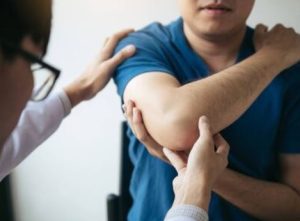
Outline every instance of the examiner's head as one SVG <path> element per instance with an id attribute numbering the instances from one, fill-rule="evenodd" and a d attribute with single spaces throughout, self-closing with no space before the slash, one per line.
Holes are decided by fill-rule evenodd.
<path id="1" fill-rule="evenodd" d="M 50 34 L 52 12 L 51 8 L 52 0 L 1 0 L 0 5 L 0 92 L 0 146 L 4 142 L 15 126 L 23 109 L 30 98 L 34 87 L 34 81 L 32 71 L 32 64 L 35 63 L 35 58 L 41 58 L 46 52 Z"/>
<path id="2" fill-rule="evenodd" d="M 198 36 L 210 38 L 216 38 L 220 36 L 225 36 L 232 33 L 237 33 L 245 29 L 246 21 L 250 14 L 254 5 L 255 0 L 178 0 L 180 11 L 186 26 L 193 33 Z"/>

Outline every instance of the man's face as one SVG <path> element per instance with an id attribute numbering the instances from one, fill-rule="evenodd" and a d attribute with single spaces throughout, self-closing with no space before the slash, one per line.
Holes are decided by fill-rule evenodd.
<path id="1" fill-rule="evenodd" d="M 185 23 L 196 35 L 201 36 L 213 36 L 227 35 L 233 32 L 239 31 L 240 29 L 245 27 L 246 21 L 253 7 L 255 0 L 190 0 L 178 0 L 181 13 Z"/>
<path id="2" fill-rule="evenodd" d="M 20 115 L 31 96 L 33 88 L 33 76 L 31 70 L 31 63 L 22 57 L 18 55 L 11 61 L 6 61 L 5 58 L 1 57 L 0 68 L 0 130 L 0 150 L 2 145 L 15 127 L 19 119 Z M 33 53 L 34 54 L 39 55 L 41 51 L 40 47 L 34 44 L 31 40 L 31 38 L 24 38 L 22 44 L 22 48 Z"/>

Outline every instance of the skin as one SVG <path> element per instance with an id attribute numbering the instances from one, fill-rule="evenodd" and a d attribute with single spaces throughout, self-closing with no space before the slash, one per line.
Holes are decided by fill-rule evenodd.
<path id="1" fill-rule="evenodd" d="M 1 90 L 0 101 L 1 106 L 6 108 L 1 108 L 0 113 L 1 126 L 0 127 L 0 146 L 3 146 L 5 140 L 9 135 L 14 128 L 17 123 L 23 109 L 30 98 L 33 85 L 33 78 L 30 67 L 30 63 L 26 60 L 21 57 L 22 56 L 17 56 L 14 60 L 9 62 L 5 61 L 3 57 L 1 59 L 1 64 L 0 69 L 1 73 L 0 78 L 0 86 Z M 31 38 L 26 36 L 21 43 L 21 47 L 25 49 L 34 54 L 39 55 L 41 52 L 41 48 L 31 40 Z"/>
<path id="2" fill-rule="evenodd" d="M 33 87 L 33 76 L 30 68 L 31 64 L 21 56 L 17 56 L 14 60 L 8 62 L 0 55 L 0 86 L 1 90 L 0 97 L 0 103 L 1 107 L 6 107 L 0 109 L 0 118 L 1 122 L 0 129 L 0 147 L 2 147 L 5 141 L 16 125 L 22 112 L 31 96 L 31 94 Z M 135 53 L 135 47 L 131 45 L 126 47 L 113 57 L 111 57 L 116 46 L 119 41 L 134 30 L 128 29 L 117 33 L 107 39 L 103 48 L 100 53 L 95 59 L 80 76 L 68 85 L 63 88 L 70 100 L 73 108 L 74 107 L 83 101 L 91 99 L 104 88 L 110 79 L 115 68 L 126 59 Z M 38 56 L 42 55 L 42 47 L 33 42 L 31 38 L 28 36 L 23 39 L 21 46 L 22 48 Z"/>
<path id="3" fill-rule="evenodd" d="M 175 199 L 173 205 L 188 204 L 197 206 L 208 211 L 208 204 L 209 206 L 211 192 L 217 180 L 226 168 L 228 161 L 229 145 L 220 134 L 214 135 L 212 133 L 208 118 L 202 115 L 199 120 L 198 126 L 200 135 L 193 147 L 188 155 L 184 152 L 176 152 L 164 147 L 163 152 L 165 155 L 164 160 L 173 165 L 179 175 L 173 179 L 173 188 L 175 195 Z M 161 148 L 148 134 L 143 124 L 140 110 L 130 104 L 126 109 L 125 115 L 129 123 L 135 134 L 144 144 L 153 149 L 160 149 Z"/>
<path id="4" fill-rule="evenodd" d="M 243 114 L 270 83 L 277 76 L 285 69 L 300 61 L 300 36 L 293 29 L 278 25 L 269 30 L 261 25 L 256 28 L 257 53 L 240 63 L 232 66 L 236 59 L 237 51 L 242 41 L 241 33 L 245 31 L 245 19 L 250 12 L 254 1 L 247 0 L 240 3 L 236 1 L 209 1 L 179 0 L 184 21 L 184 33 L 190 45 L 206 62 L 210 68 L 212 75 L 206 78 L 182 86 L 176 79 L 165 73 L 145 73 L 133 79 L 127 86 L 124 97 L 126 104 L 133 105 L 140 110 L 140 122 L 145 123 L 146 129 L 142 131 L 144 145 L 153 145 L 148 151 L 162 158 L 162 146 L 167 147 L 175 151 L 189 151 L 199 136 L 197 125 L 199 117 L 205 115 L 210 119 L 211 130 L 214 135 L 231 124 Z M 280 183 L 268 182 L 255 179 L 228 169 L 224 173 L 217 182 L 213 189 L 218 194 L 247 213 L 261 220 L 300 220 L 300 182 L 297 170 L 300 164 L 300 154 L 279 154 L 282 179 Z M 233 14 L 224 17 L 204 15 L 201 10 L 197 10 L 197 4 L 202 5 L 217 2 L 233 6 Z M 229 20 L 236 15 L 233 23 L 224 23 L 221 30 L 213 27 L 219 27 L 223 19 Z M 199 24 L 205 20 L 209 20 L 209 28 L 203 28 Z M 226 35 L 226 45 L 222 39 Z"/>
<path id="5" fill-rule="evenodd" d="M 195 81 L 188 84 L 182 85 L 171 75 L 164 73 L 145 73 L 138 76 L 131 80 L 125 89 L 124 98 L 125 102 L 130 100 L 134 100 L 138 108 L 142 111 L 144 120 L 146 127 L 149 132 L 157 142 L 174 150 L 181 150 L 190 149 L 198 137 L 197 122 L 200 116 L 204 115 L 211 119 L 212 132 L 217 133 L 231 124 L 241 116 L 245 112 L 261 93 L 272 81 L 277 76 L 286 68 L 299 61 L 300 41 L 300 36 L 294 32 L 294 30 L 285 28 L 281 25 L 277 25 L 267 34 L 264 33 L 265 28 L 258 25 L 256 34 L 261 35 L 265 37 L 261 47 L 254 55 L 243 61 L 224 70 L 214 74 L 206 78 Z"/>
<path id="6" fill-rule="evenodd" d="M 234 64 L 236 58 L 236 54 L 239 48 L 246 29 L 245 23 L 254 5 L 254 0 L 239 1 L 233 0 L 218 1 L 204 0 L 196 1 L 198 0 L 178 0 L 179 9 L 184 20 L 184 32 L 192 47 L 207 63 L 214 73 Z M 207 10 L 204 8 L 212 4 L 216 4 L 215 7 L 226 7 L 229 11 L 221 14 Z M 228 41 L 233 42 L 228 48 Z"/>
<path id="7" fill-rule="evenodd" d="M 229 145 L 220 134 L 214 135 L 212 134 L 208 118 L 202 115 L 199 120 L 199 131 L 200 135 L 193 147 L 188 157 L 188 158 L 184 155 L 170 150 L 164 147 L 164 152 L 167 157 L 178 173 L 178 175 L 173 182 L 173 187 L 175 195 L 174 205 L 186 204 L 191 205 L 195 205 L 208 211 L 209 202 L 212 189 L 215 183 L 227 166 L 228 162 Z"/>

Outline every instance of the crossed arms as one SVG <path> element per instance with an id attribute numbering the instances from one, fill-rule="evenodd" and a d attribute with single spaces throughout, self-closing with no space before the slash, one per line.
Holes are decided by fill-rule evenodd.
<path id="1" fill-rule="evenodd" d="M 137 107 L 141 110 L 147 129 L 153 138 L 161 145 L 176 151 L 189 149 L 198 138 L 197 123 L 200 116 L 205 115 L 210 119 L 211 126 L 213 133 L 217 133 L 231 124 L 246 110 L 273 79 L 283 70 L 300 60 L 300 36 L 280 26 L 276 26 L 269 36 L 264 34 L 261 49 L 251 57 L 237 65 L 206 78 L 183 86 L 174 78 L 164 73 L 144 74 L 135 78 L 127 85 L 124 96 L 125 101 L 134 100 Z M 300 166 L 300 155 L 281 155 L 280 160 L 282 172 L 282 183 L 274 183 L 262 181 L 243 175 L 229 169 L 225 170 L 224 174 L 218 181 L 213 190 L 224 198 L 253 216 L 265 220 L 300 220 L 300 179 L 298 173 Z"/>

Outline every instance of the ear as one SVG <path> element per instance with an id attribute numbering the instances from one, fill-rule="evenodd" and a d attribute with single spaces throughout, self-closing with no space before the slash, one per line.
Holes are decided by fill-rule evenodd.
<path id="1" fill-rule="evenodd" d="M 25 50 L 31 53 L 37 55 L 35 56 L 41 57 L 43 54 L 43 43 L 36 43 L 32 38 L 30 35 L 26 35 L 26 37 L 25 35 L 21 41 L 20 46 L 20 47 Z"/>

